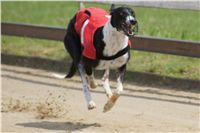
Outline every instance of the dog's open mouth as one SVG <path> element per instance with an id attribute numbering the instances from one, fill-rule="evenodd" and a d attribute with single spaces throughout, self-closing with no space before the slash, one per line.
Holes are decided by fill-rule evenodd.
<path id="1" fill-rule="evenodd" d="M 122 29 L 127 36 L 135 36 L 133 35 L 137 34 L 138 30 L 138 24 L 137 23 L 134 25 L 122 23 Z"/>

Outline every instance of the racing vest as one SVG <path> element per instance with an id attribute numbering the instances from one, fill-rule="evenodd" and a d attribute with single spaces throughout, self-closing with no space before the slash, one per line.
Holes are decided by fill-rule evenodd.
<path id="1" fill-rule="evenodd" d="M 84 8 L 80 10 L 76 13 L 76 17 L 75 28 L 76 32 L 79 34 L 81 39 L 81 43 L 83 47 L 83 51 L 82 55 L 90 59 L 95 60 L 96 60 L 96 50 L 94 46 L 94 35 L 96 30 L 101 27 L 104 26 L 110 17 L 110 13 L 109 15 L 105 10 L 98 8 L 92 7 L 88 7 L 90 8 Z M 126 48 L 118 52 L 117 54 L 110 57 L 103 57 L 100 59 L 107 60 L 111 60 L 119 57 L 126 53 L 129 50 L 130 46 L 130 39 L 129 42 L 129 46 Z"/>

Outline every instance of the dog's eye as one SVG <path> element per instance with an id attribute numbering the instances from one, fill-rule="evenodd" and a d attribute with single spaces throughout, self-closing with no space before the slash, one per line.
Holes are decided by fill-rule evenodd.
<path id="1" fill-rule="evenodd" d="M 126 13 L 125 12 L 121 12 L 120 15 L 122 17 L 126 17 Z"/>

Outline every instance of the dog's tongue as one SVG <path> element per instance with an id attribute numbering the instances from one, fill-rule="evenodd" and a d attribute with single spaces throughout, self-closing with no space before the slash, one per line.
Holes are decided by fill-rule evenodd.
<path id="1" fill-rule="evenodd" d="M 133 31 L 132 30 L 128 30 L 129 34 L 129 35 L 133 35 Z"/>
<path id="2" fill-rule="evenodd" d="M 135 26 L 131 25 L 130 25 L 128 29 L 128 31 L 129 35 L 133 35 L 133 32 L 135 28 Z"/>

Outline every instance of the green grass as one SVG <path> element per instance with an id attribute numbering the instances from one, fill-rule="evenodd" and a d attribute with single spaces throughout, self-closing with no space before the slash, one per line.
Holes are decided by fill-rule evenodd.
<path id="1" fill-rule="evenodd" d="M 199 26 L 200 20 L 200 11 L 171 10 L 167 9 L 149 8 L 134 7 L 139 23 L 140 30 L 139 33 L 141 35 L 151 36 L 155 36 L 167 38 L 174 38 L 187 40 L 200 41 L 200 30 Z M 66 27 L 70 19 L 74 14 L 79 7 L 79 3 L 75 2 L 10 2 L 2 2 L 2 21 L 7 22 L 27 23 L 45 25 L 53 26 Z M 132 58 L 129 63 L 128 69 L 132 71 L 137 71 L 154 73 L 168 76 L 184 78 L 196 79 L 200 79 L 200 61 L 199 59 L 184 57 L 169 55 L 165 55 L 146 52 L 132 51 Z M 26 56 L 34 56 L 53 59 L 62 60 L 68 60 L 69 56 L 66 53 L 62 42 L 42 40 L 38 39 L 34 39 L 14 37 L 2 36 L 2 52 L 5 53 L 21 55 Z M 86 3 L 85 6 L 97 6 L 109 10 L 109 5 L 93 3 Z"/>
<path id="2" fill-rule="evenodd" d="M 76 2 L 30 2 L 10 2 L 6 1 L 8 2 L 2 2 L 2 21 L 16 22 L 23 23 L 28 23 L 46 25 L 57 26 L 61 26 L 66 27 L 68 22 L 78 8 L 79 4 Z"/>
<path id="3" fill-rule="evenodd" d="M 200 12 L 198 11 L 171 10 L 167 9 L 149 8 L 134 7 L 139 23 L 140 30 L 139 34 L 144 35 L 152 36 L 156 36 L 170 38 L 174 38 L 200 41 L 200 29 L 199 25 L 200 21 Z M 2 2 L 2 21 L 16 22 L 23 23 L 29 23 L 46 25 L 66 27 L 70 19 L 74 14 L 79 7 L 79 3 L 77 2 L 19 2 L 10 2 Z M 87 3 L 86 6 L 97 6 L 109 10 L 109 5 L 93 3 Z"/>
<path id="4" fill-rule="evenodd" d="M 34 56 L 53 59 L 65 60 L 69 58 L 68 54 L 66 57 L 66 52 L 64 46 L 62 42 L 52 41 L 43 40 L 37 39 L 24 38 L 14 37 L 3 36 L 2 39 L 2 52 L 5 53 L 14 54 L 24 56 Z"/>

